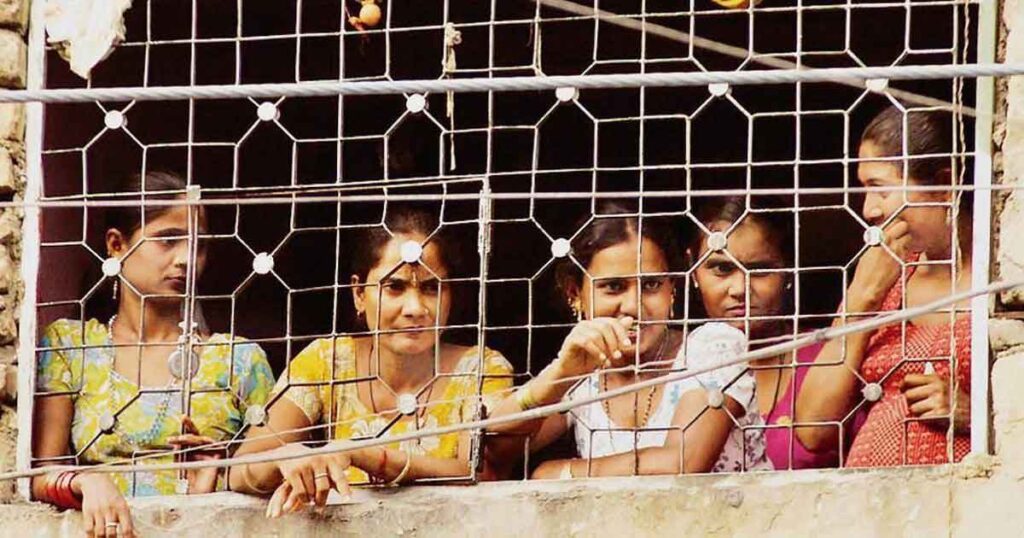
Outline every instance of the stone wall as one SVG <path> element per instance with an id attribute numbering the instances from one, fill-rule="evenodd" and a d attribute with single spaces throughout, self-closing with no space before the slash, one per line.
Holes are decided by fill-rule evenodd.
<path id="1" fill-rule="evenodd" d="M 1010 77 L 999 84 L 999 103 L 1000 111 L 995 129 L 997 149 L 998 182 L 1005 184 L 1024 185 L 1024 77 Z M 999 52 L 1001 62 L 1024 62 L 1024 3 L 1020 0 L 1005 0 L 1001 15 L 1002 32 Z M 1000 237 L 1020 238 L 1024 232 L 1024 192 L 1017 191 L 1002 196 L 996 219 Z M 999 241 L 995 258 L 997 265 L 997 277 L 1001 279 L 1024 279 L 1024 241 L 1016 241 Z M 1024 310 L 1024 290 L 1017 289 L 1002 293 L 1001 302 L 1009 309 Z"/>
<path id="2" fill-rule="evenodd" d="M 15 464 L 16 415 L 14 407 L 16 392 L 16 355 L 18 316 L 23 291 L 18 270 L 21 258 L 21 231 L 22 211 L 11 209 L 0 210 L 0 470 L 11 470 Z M 25 88 L 27 75 L 27 53 L 26 36 L 29 0 L 0 0 L 0 88 Z M 23 105 L 0 103 L 0 200 L 19 200 L 24 192 L 25 151 L 24 147 L 25 113 Z M 13 483 L 0 484 L 0 500 L 8 500 L 14 495 Z"/>

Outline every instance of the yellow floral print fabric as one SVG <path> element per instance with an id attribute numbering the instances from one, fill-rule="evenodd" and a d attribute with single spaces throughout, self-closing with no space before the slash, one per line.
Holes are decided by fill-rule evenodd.
<path id="1" fill-rule="evenodd" d="M 167 438 L 181 433 L 182 403 L 181 392 L 141 392 L 137 384 L 114 371 L 114 352 L 107 325 L 92 319 L 84 323 L 76 320 L 57 320 L 46 329 L 40 344 L 40 354 L 37 364 L 37 393 L 68 393 L 74 402 L 74 415 L 71 428 L 71 448 L 81 465 L 127 460 L 169 449 Z M 274 383 L 273 374 L 261 346 L 236 337 L 232 346 L 229 335 L 215 334 L 198 347 L 199 369 L 192 381 L 191 412 L 190 417 L 201 434 L 219 441 L 232 439 L 242 428 L 246 409 L 254 405 L 265 405 Z M 110 475 L 125 496 L 145 496 L 184 493 L 176 472 L 117 474 Z M 171 461 L 170 456 L 146 458 L 145 463 L 166 463 Z M 111 432 L 102 430 L 112 418 L 114 426 Z"/>
<path id="2" fill-rule="evenodd" d="M 358 398 L 358 383 L 336 383 L 356 379 L 355 342 L 350 336 L 335 339 L 327 338 L 314 341 L 297 356 L 278 380 L 274 393 L 284 392 L 284 397 L 303 410 L 311 424 L 328 423 L 333 424 L 333 439 L 358 439 L 376 437 L 383 432 L 383 438 L 406 433 L 416 428 L 414 419 L 402 420 L 388 427 L 391 421 L 376 414 Z M 496 406 L 512 386 L 512 365 L 498 352 L 484 347 L 482 387 L 478 378 L 480 359 L 479 347 L 472 347 L 460 358 L 440 397 L 434 397 L 420 420 L 420 429 L 431 429 L 473 420 L 481 403 L 489 408 Z M 403 450 L 408 453 L 453 459 L 458 456 L 459 433 L 391 444 L 390 448 Z M 348 471 L 351 483 L 366 483 L 369 477 L 361 470 L 353 468 Z"/>

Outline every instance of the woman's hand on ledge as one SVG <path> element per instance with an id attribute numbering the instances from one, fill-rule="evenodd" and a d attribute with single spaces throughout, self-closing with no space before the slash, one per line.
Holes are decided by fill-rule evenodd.
<path id="1" fill-rule="evenodd" d="M 135 534 L 129 507 L 126 501 L 108 475 L 97 473 L 87 473 L 76 476 L 72 485 L 73 489 L 78 491 L 82 497 L 82 510 L 83 526 L 86 531 L 86 536 L 93 538 L 99 538 L 107 536 L 134 538 Z"/>
<path id="2" fill-rule="evenodd" d="M 550 460 L 542 463 L 537 467 L 531 475 L 531 479 L 538 480 L 551 480 L 558 479 L 573 478 L 571 467 L 574 460 Z"/>
<path id="3" fill-rule="evenodd" d="M 198 449 L 187 452 L 184 457 L 184 461 L 205 461 L 221 459 L 223 455 L 222 450 L 203 450 L 198 448 L 212 446 L 216 441 L 210 437 L 199 434 L 198 429 L 187 415 L 182 421 L 183 427 L 186 433 L 177 436 L 173 436 L 168 439 L 168 443 L 177 451 L 185 449 Z M 215 491 L 220 468 L 214 467 L 199 469 L 193 469 L 186 472 L 189 494 L 201 494 Z"/>
<path id="4" fill-rule="evenodd" d="M 351 456 L 345 452 L 322 455 L 313 455 L 297 459 L 281 460 L 276 463 L 282 478 L 282 482 L 271 497 L 266 512 L 267 517 L 275 518 L 285 514 L 302 511 L 311 503 L 324 507 L 330 489 L 334 489 L 344 496 L 351 496 L 351 489 L 347 481 L 345 472 L 351 464 Z M 274 451 L 280 454 L 291 455 L 311 450 L 299 444 L 290 444 Z"/>

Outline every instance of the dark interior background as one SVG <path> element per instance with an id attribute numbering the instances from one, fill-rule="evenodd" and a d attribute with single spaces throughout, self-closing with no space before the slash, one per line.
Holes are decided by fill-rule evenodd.
<path id="1" fill-rule="evenodd" d="M 117 177 L 144 169 L 191 170 L 191 181 L 203 185 L 205 197 L 238 195 L 237 187 L 293 192 L 300 185 L 353 185 L 387 177 L 396 185 L 403 179 L 450 174 L 490 176 L 494 192 L 610 191 L 794 187 L 836 187 L 855 180 L 854 167 L 807 162 L 796 165 L 777 161 L 835 159 L 854 153 L 858 134 L 887 99 L 836 84 L 733 86 L 731 95 L 750 113 L 852 109 L 848 126 L 841 114 L 759 117 L 752 122 L 730 102 L 716 99 L 690 119 L 639 119 L 642 101 L 645 115 L 692 114 L 709 96 L 706 87 L 583 91 L 579 102 L 598 119 L 635 118 L 627 121 L 595 123 L 577 107 L 563 104 L 545 117 L 535 141 L 533 128 L 556 102 L 552 91 L 455 95 L 455 171 L 448 169 L 451 138 L 423 114 L 395 123 L 406 106 L 401 96 L 287 99 L 280 105 L 280 122 L 300 143 L 273 124 L 257 122 L 256 102 L 245 99 L 133 103 L 125 116 L 134 139 L 123 130 L 103 132 L 103 115 L 97 104 L 48 105 L 46 109 L 45 149 L 88 148 L 44 155 L 45 197 L 54 198 L 108 193 Z M 342 34 L 343 4 L 356 11 L 357 1 L 305 0 L 299 14 L 294 2 L 197 1 L 161 1 L 136 1 L 126 20 L 128 40 L 94 70 L 91 86 L 258 83 L 342 79 L 429 79 L 442 77 L 444 1 L 386 0 L 382 7 L 394 31 Z M 280 342 L 282 335 L 311 336 L 352 328 L 351 301 L 346 292 L 301 290 L 346 281 L 350 230 L 301 230 L 380 222 L 382 203 L 333 203 L 210 208 L 211 232 L 234 233 L 256 252 L 275 251 L 277 278 L 260 276 L 239 287 L 250 271 L 251 253 L 236 239 L 215 240 L 200 290 L 202 295 L 234 295 L 234 299 L 201 300 L 211 327 L 263 341 L 277 371 L 306 341 Z M 646 0 L 650 21 L 734 45 L 795 60 L 798 42 L 806 65 L 820 67 L 868 65 L 950 63 L 950 53 L 904 53 L 905 39 L 916 49 L 951 47 L 955 31 L 954 6 L 872 7 L 873 2 L 858 2 L 853 9 L 823 9 L 834 2 L 805 0 L 800 25 L 793 0 L 773 0 L 754 13 L 725 11 L 709 0 L 692 0 L 693 15 L 659 16 L 680 9 L 681 0 Z M 684 45 L 648 35 L 644 56 L 641 33 L 590 20 L 555 21 L 562 13 L 541 8 L 542 68 L 545 74 L 620 73 L 698 70 Z M 78 301 L 39 309 L 40 327 L 59 316 L 109 316 L 109 286 L 100 283 L 99 259 L 81 246 L 52 244 L 84 239 L 102 257 L 102 214 L 94 209 L 49 209 L 44 212 L 39 301 Z M 457 50 L 458 76 L 531 75 L 535 4 L 524 0 L 501 0 L 492 15 L 490 1 L 450 0 L 448 17 L 463 33 Z M 542 228 L 552 237 L 570 237 L 576 221 L 590 213 L 591 201 L 495 201 L 489 277 L 529 279 L 551 255 Z M 861 228 L 846 209 L 836 208 L 798 211 L 800 267 L 844 266 L 861 245 Z M 534 324 L 566 322 L 563 301 L 553 296 L 549 269 L 534 282 L 488 284 L 487 327 L 526 326 L 532 312 Z M 487 330 L 487 344 L 504 352 L 520 372 L 541 369 L 553 356 L 566 329 L 519 329 Z M 822 270 L 798 275 L 802 313 L 833 313 L 842 296 L 842 272 Z M 464 272 L 476 277 L 477 202 L 448 200 L 443 217 L 459 235 L 469 258 Z M 47 86 L 54 88 L 86 86 L 52 50 L 47 56 Z M 953 98 L 951 81 L 893 82 L 892 86 L 947 100 Z M 480 180 L 427 188 L 388 187 L 388 193 L 473 193 L 481 188 Z M 708 70 L 735 70 L 742 61 L 697 49 L 693 56 Z M 476 323 L 476 287 L 460 286 L 462 311 L 453 322 Z M 684 211 L 696 198 L 679 197 L 644 200 L 648 211 Z M 790 201 L 803 208 L 844 205 L 843 195 L 802 195 Z M 635 14 L 639 0 L 601 0 L 601 9 Z M 444 95 L 429 95 L 429 113 L 446 126 Z M 688 217 L 677 218 L 681 234 L 694 233 Z M 623 170 L 551 172 L 596 166 Z M 851 194 L 847 206 L 856 213 L 861 199 Z M 974 89 L 969 81 L 963 95 L 971 105 Z M 847 20 L 851 54 L 843 54 Z M 690 162 L 711 167 L 656 168 L 684 164 Z M 338 258 L 334 256 L 337 233 L 343 242 Z M 190 43 L 193 14 L 198 43 Z M 123 109 L 128 103 L 110 103 L 103 107 Z M 361 189 L 360 194 L 382 193 L 382 189 Z M 808 319 L 806 328 L 826 323 Z M 473 331 L 452 338 L 473 339 Z M 235 40 L 240 18 L 243 37 Z M 746 166 L 749 142 L 752 165 Z"/>

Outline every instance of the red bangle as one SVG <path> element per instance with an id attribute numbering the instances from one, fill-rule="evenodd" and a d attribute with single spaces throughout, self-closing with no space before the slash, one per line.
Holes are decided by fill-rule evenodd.
<path id="1" fill-rule="evenodd" d="M 61 472 L 58 476 L 54 490 L 55 494 L 54 499 L 56 505 L 62 508 L 71 508 L 67 501 L 67 496 L 65 490 L 65 485 L 68 474 L 67 472 Z"/>
<path id="2" fill-rule="evenodd" d="M 81 500 L 74 494 L 72 487 L 72 482 L 79 473 L 76 471 L 65 471 L 58 476 L 54 490 L 54 504 L 62 508 L 80 510 L 82 506 Z"/>
<path id="3" fill-rule="evenodd" d="M 48 501 L 52 503 L 56 503 L 57 492 L 56 485 L 61 475 L 60 473 L 51 473 L 46 476 L 45 494 Z"/>

